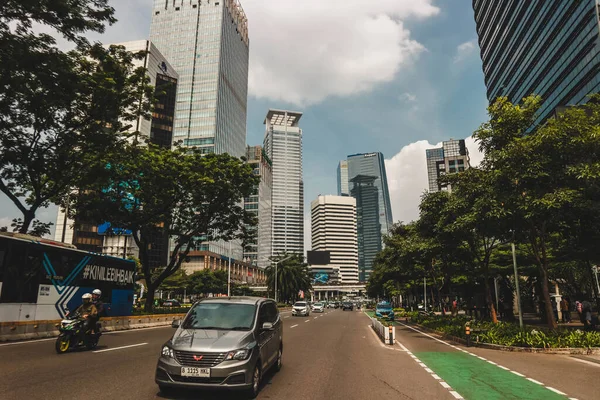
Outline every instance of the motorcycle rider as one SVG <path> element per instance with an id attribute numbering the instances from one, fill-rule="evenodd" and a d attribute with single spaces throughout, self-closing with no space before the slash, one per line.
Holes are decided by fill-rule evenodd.
<path id="1" fill-rule="evenodd" d="M 97 324 L 101 317 L 104 316 L 104 306 L 101 300 L 101 297 L 102 293 L 100 289 L 95 289 L 92 293 L 92 302 L 96 308 L 97 312 L 97 314 L 95 318 L 94 317 L 93 326 L 94 332 L 97 333 Z"/>
<path id="2" fill-rule="evenodd" d="M 82 304 L 74 311 L 77 313 L 83 318 L 87 320 L 82 331 L 82 337 L 87 331 L 92 330 L 95 326 L 95 321 L 98 314 L 97 310 L 95 306 L 92 301 L 92 296 L 89 292 L 82 295 Z"/>

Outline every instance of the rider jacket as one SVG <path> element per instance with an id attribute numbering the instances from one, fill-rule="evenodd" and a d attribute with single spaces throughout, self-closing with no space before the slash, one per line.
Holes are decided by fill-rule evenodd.
<path id="1" fill-rule="evenodd" d="M 98 312 L 94 304 L 90 302 L 91 303 L 84 303 L 79 307 L 77 311 L 83 316 L 84 315 L 88 315 L 88 318 L 97 316 Z"/>
<path id="2" fill-rule="evenodd" d="M 97 313 L 97 317 L 99 318 L 104 316 L 104 306 L 102 302 L 103 301 L 98 300 L 91 303 L 96 307 Z"/>

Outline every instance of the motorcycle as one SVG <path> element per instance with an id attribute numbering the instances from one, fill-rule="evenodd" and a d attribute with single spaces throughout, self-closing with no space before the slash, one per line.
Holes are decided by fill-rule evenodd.
<path id="1" fill-rule="evenodd" d="M 99 339 L 102 334 L 100 331 L 101 327 L 100 323 L 96 323 L 95 333 L 90 330 L 81 334 L 87 320 L 77 313 L 72 315 L 68 314 L 66 318 L 61 321 L 57 326 L 60 333 L 55 343 L 55 348 L 57 353 L 60 354 L 66 353 L 69 349 L 76 349 L 85 347 L 86 349 L 91 350 L 95 349 L 98 345 Z"/>

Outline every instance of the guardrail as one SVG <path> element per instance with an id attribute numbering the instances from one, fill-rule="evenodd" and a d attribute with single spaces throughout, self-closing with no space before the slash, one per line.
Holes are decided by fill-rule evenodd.
<path id="1" fill-rule="evenodd" d="M 59 332 L 56 325 L 60 323 L 60 320 L 42 320 L 38 321 L 0 322 L 0 342 L 24 340 L 54 337 L 58 336 Z M 174 319 L 184 318 L 185 314 L 161 314 L 157 315 L 148 315 L 121 317 L 111 317 L 101 318 L 102 331 L 114 331 L 164 326 L 169 326 Z"/>
<path id="2" fill-rule="evenodd" d="M 371 323 L 373 329 L 384 344 L 389 345 L 394 345 L 395 341 L 395 326 L 390 326 L 386 327 L 379 321 L 376 318 L 370 317 Z"/>

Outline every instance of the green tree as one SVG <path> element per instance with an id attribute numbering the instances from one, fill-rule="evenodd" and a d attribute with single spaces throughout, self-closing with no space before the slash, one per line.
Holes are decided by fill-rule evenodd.
<path id="1" fill-rule="evenodd" d="M 122 123 L 127 123 L 128 115 L 137 114 L 143 100 L 133 95 L 141 74 L 134 74 L 130 54 L 122 51 L 104 49 L 99 45 L 90 46 L 84 36 L 87 31 L 103 32 L 106 24 L 115 23 L 114 9 L 108 5 L 108 0 L 3 0 L 0 9 L 0 135 L 0 190 L 12 201 L 22 214 L 17 231 L 27 233 L 39 209 L 58 202 L 75 186 L 82 187 L 95 176 L 94 167 L 111 146 L 118 145 Z M 57 49 L 55 39 L 47 34 L 34 32 L 33 24 L 53 30 L 76 45 L 78 49 L 66 53 Z M 43 227 L 38 223 L 33 232 L 44 232 Z"/>
<path id="2" fill-rule="evenodd" d="M 312 287 L 310 273 L 307 265 L 304 261 L 303 255 L 299 254 L 292 255 L 285 253 L 279 256 L 271 258 L 272 264 L 265 269 L 267 280 L 267 285 L 269 293 L 275 293 L 275 272 L 276 270 L 275 263 L 278 263 L 277 268 L 277 283 L 278 301 L 285 302 L 294 302 L 298 297 L 299 291 L 309 292 Z"/>
<path id="3" fill-rule="evenodd" d="M 170 276 L 163 280 L 163 281 L 159 288 L 165 291 L 183 295 L 185 291 L 190 289 L 191 285 L 191 279 L 183 269 L 181 269 L 176 272 Z"/>
<path id="4" fill-rule="evenodd" d="M 154 293 L 163 281 L 178 270 L 190 252 L 203 241 L 240 239 L 243 234 L 242 226 L 253 222 L 241 204 L 242 198 L 247 197 L 259 180 L 253 173 L 252 168 L 241 160 L 226 154 L 202 154 L 199 150 L 191 148 L 171 150 L 151 145 L 145 146 L 132 145 L 126 148 L 116 162 L 106 167 L 112 182 L 107 186 L 99 186 L 71 197 L 70 208 L 74 216 L 96 223 L 110 222 L 112 226 L 130 230 L 138 247 L 141 267 L 148 289 L 146 300 L 146 311 L 152 310 Z M 171 237 L 173 247 L 168 264 L 158 272 L 151 267 L 149 256 L 150 237 Z"/>
<path id="5" fill-rule="evenodd" d="M 207 269 L 200 270 L 202 271 L 197 271 L 190 275 L 189 280 L 192 293 L 205 295 L 212 294 L 227 294 L 227 281 L 228 275 L 226 270 L 220 270 L 214 271 Z"/>

